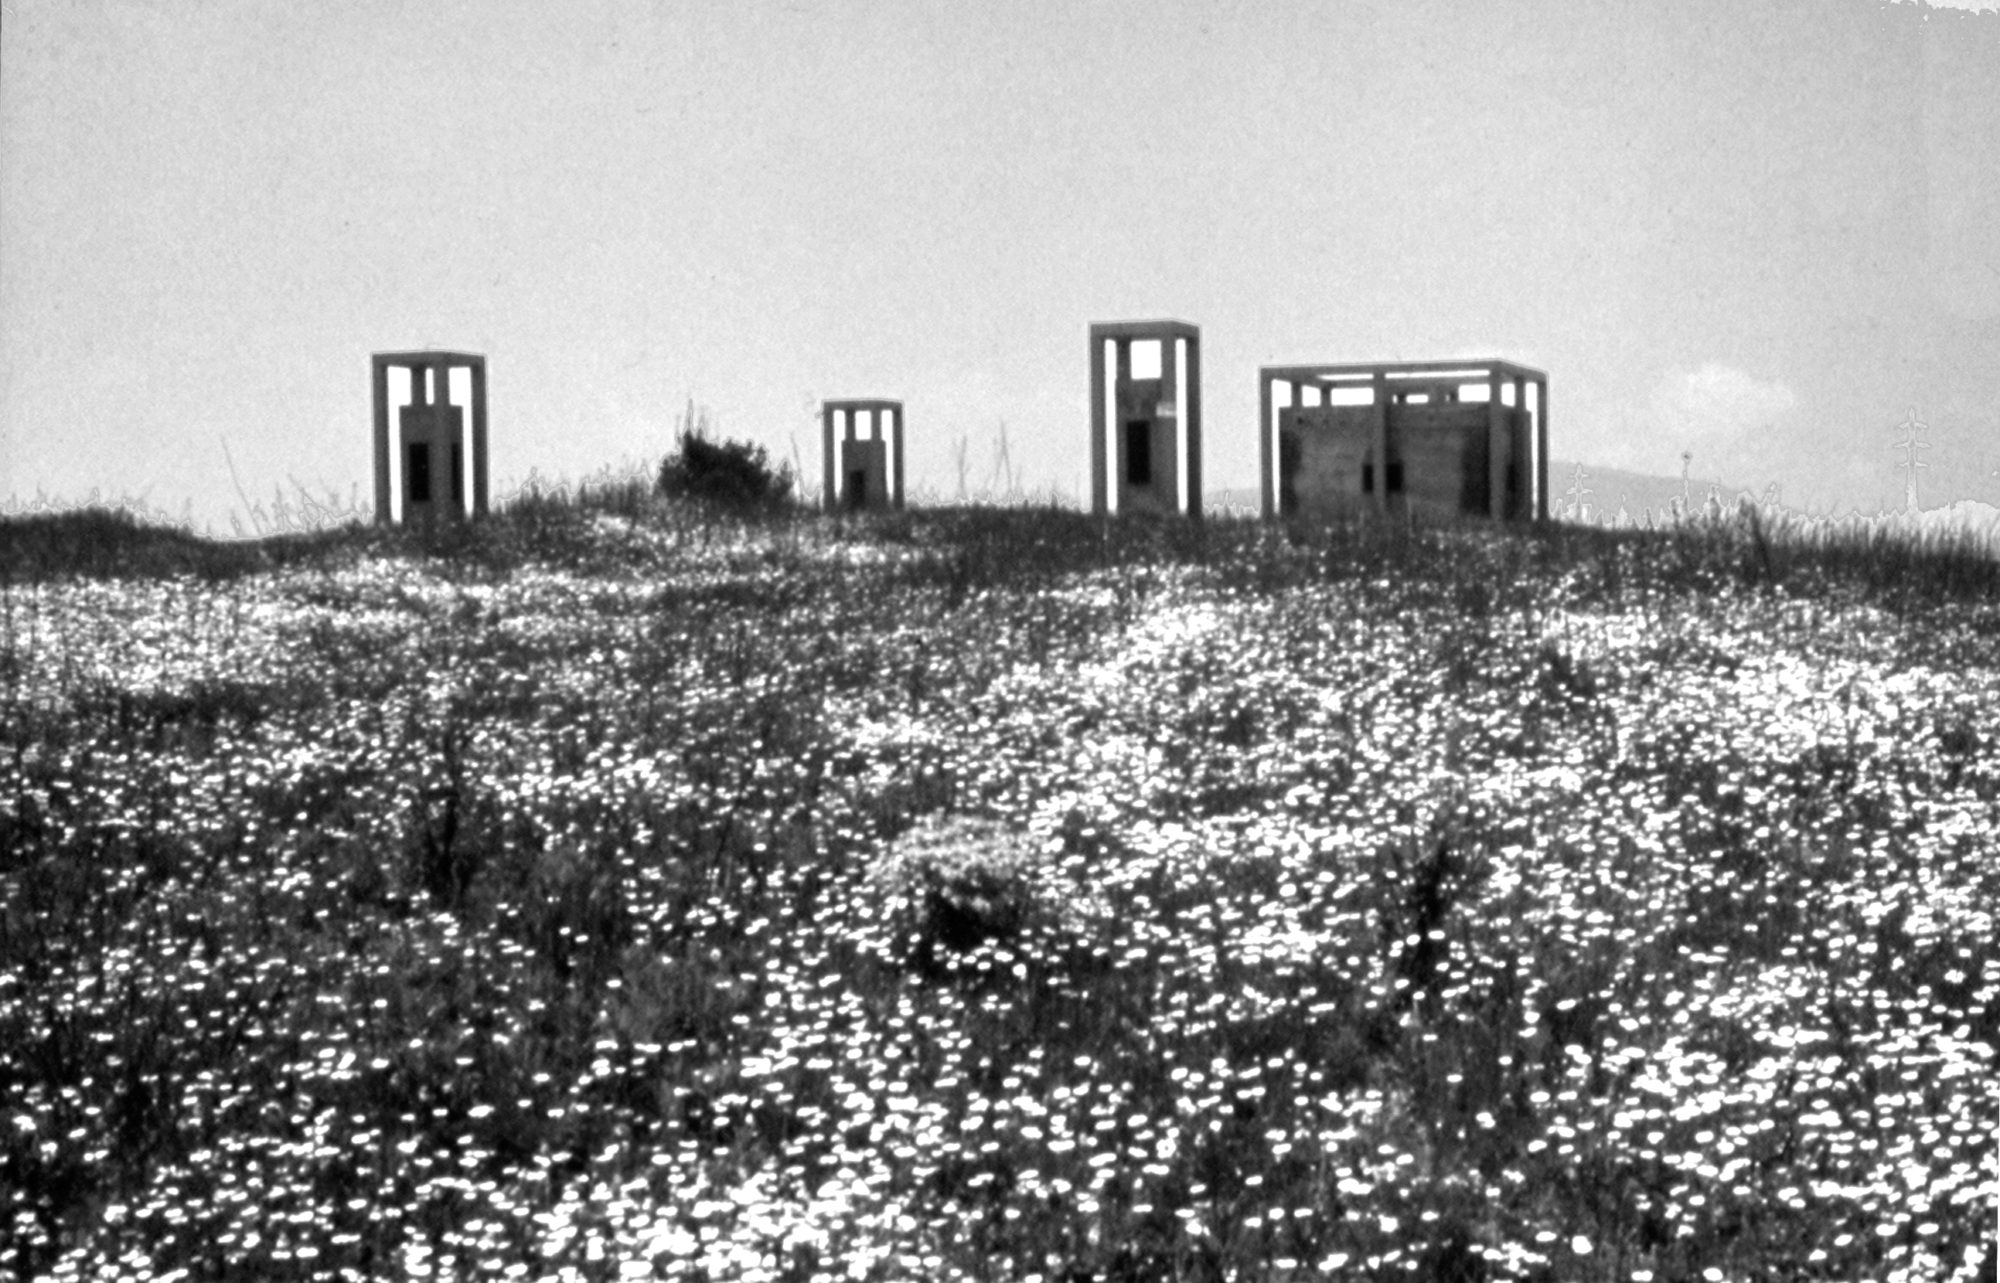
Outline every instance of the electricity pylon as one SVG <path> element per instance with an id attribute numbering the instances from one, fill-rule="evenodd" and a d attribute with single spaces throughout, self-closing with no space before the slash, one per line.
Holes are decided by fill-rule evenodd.
<path id="1" fill-rule="evenodd" d="M 1565 514 L 1578 521 L 1585 519 L 1585 508 L 1584 499 L 1595 492 L 1584 484 L 1587 479 L 1587 475 L 1582 464 L 1578 462 L 1573 465 L 1573 471 L 1569 486 L 1565 492 L 1566 505 Z"/>
<path id="2" fill-rule="evenodd" d="M 1918 458 L 1917 451 L 1930 448 L 1928 442 L 1920 440 L 1918 434 L 1927 430 L 1927 424 L 1917 419 L 1914 405 L 1908 411 L 1905 421 L 1897 426 L 1905 432 L 1905 439 L 1893 448 L 1906 451 L 1907 459 L 1895 466 L 1907 470 L 1905 507 L 1908 512 L 1918 512 L 1918 469 L 1928 468 L 1928 464 Z"/>

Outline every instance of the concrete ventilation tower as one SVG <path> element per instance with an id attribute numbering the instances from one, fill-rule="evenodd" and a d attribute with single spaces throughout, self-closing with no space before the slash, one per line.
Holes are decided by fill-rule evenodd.
<path id="1" fill-rule="evenodd" d="M 893 400 L 826 400 L 821 407 L 823 434 L 823 495 L 825 510 L 901 510 L 904 506 L 904 403 Z M 870 436 L 860 436 L 860 421 L 866 414 Z M 883 434 L 885 417 L 892 426 L 888 435 Z M 836 420 L 845 424 L 842 432 L 836 436 Z"/>
<path id="2" fill-rule="evenodd" d="M 467 517 L 466 494 L 471 493 L 471 515 L 484 516 L 488 509 L 488 468 L 485 357 L 459 352 L 425 351 L 373 354 L 372 363 L 376 522 L 385 525 L 395 520 L 425 526 Z M 451 372 L 460 369 L 468 371 L 471 426 L 470 485 L 466 476 L 465 407 L 451 402 Z M 390 371 L 408 371 L 409 400 L 398 408 L 393 447 L 390 428 Z"/>
<path id="3" fill-rule="evenodd" d="M 1090 326 L 1092 511 L 1101 515 L 1109 511 L 1114 492 L 1119 512 L 1184 513 L 1199 520 L 1202 502 L 1202 455 L 1199 334 L 1197 326 L 1174 320 L 1095 323 Z"/>

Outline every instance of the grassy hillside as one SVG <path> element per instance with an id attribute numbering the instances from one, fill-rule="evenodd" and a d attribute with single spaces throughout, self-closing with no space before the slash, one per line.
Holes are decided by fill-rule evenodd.
<path id="1" fill-rule="evenodd" d="M 1109 524 L 1062 512 L 933 511 L 857 522 L 705 519 L 627 497 L 616 513 L 541 499 L 469 533 L 339 532 L 261 544 L 209 545 L 100 514 L 0 522 L 0 1269 L 47 1278 L 1295 1279 L 1990 1279 L 2000 971 L 2000 565 L 1960 549 L 1860 538 L 1810 547 L 1734 522 L 1643 534 L 1358 525 L 1285 534 L 1244 522 Z"/>

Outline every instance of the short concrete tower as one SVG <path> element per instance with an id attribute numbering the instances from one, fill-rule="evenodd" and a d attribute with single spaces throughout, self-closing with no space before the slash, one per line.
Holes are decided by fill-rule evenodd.
<path id="1" fill-rule="evenodd" d="M 1090 327 L 1092 512 L 1109 512 L 1114 488 L 1119 512 L 1183 513 L 1199 520 L 1202 504 L 1201 411 L 1198 327 L 1177 320 L 1094 323 Z M 1182 500 L 1181 446 L 1185 443 L 1185 507 Z M 1158 363 L 1135 361 L 1135 346 Z"/>
<path id="2" fill-rule="evenodd" d="M 829 400 L 822 403 L 823 449 L 823 495 L 825 510 L 901 510 L 904 506 L 904 418 L 902 401 L 860 398 L 856 400 Z M 869 437 L 860 436 L 861 416 L 868 416 Z M 891 425 L 888 436 L 883 435 L 885 416 Z M 837 437 L 836 419 L 845 425 Z"/>
<path id="3" fill-rule="evenodd" d="M 473 516 L 484 516 L 488 509 L 488 470 L 485 362 L 483 356 L 458 352 L 424 351 L 372 355 L 376 522 L 383 525 L 399 519 L 405 524 L 432 525 L 440 521 L 460 521 L 467 515 L 466 494 L 470 488 Z M 470 487 L 466 480 L 465 408 L 451 403 L 450 376 L 453 369 L 468 369 L 472 427 Z M 393 449 L 390 430 L 390 370 L 409 371 L 409 401 L 400 406 Z M 401 511 L 392 511 L 392 489 Z M 392 471 L 401 484 L 392 486 Z"/>

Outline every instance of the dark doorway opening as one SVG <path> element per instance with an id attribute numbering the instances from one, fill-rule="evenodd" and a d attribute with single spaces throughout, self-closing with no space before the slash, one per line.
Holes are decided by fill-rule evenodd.
<path id="1" fill-rule="evenodd" d="M 1400 494 L 1404 489 L 1403 463 L 1399 460 L 1392 460 L 1387 466 L 1386 489 L 1388 494 Z M 1375 469 L 1372 460 L 1362 463 L 1362 493 L 1373 493 L 1375 485 Z"/>
<path id="2" fill-rule="evenodd" d="M 431 502 L 431 477 L 429 443 L 420 442 L 408 445 L 406 453 L 406 501 L 415 504 L 427 504 Z"/>
<path id="3" fill-rule="evenodd" d="M 1126 484 L 1134 486 L 1149 486 L 1153 484 L 1152 433 L 1152 420 L 1128 420 L 1125 426 Z"/>

